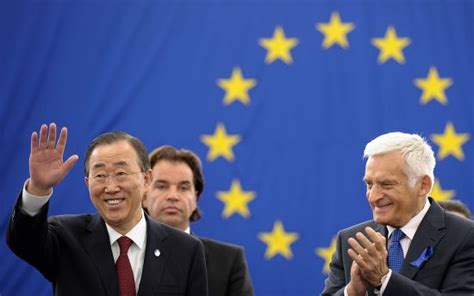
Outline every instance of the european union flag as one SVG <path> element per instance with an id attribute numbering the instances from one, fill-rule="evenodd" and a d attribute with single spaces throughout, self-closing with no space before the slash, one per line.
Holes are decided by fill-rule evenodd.
<path id="1" fill-rule="evenodd" d="M 345 1 L 313 0 L 213 0 L 103 0 L 21 0 L 1 2 L 0 8 L 0 123 L 2 152 L 0 156 L 0 230 L 4 233 L 14 201 L 27 177 L 30 133 L 51 120 L 70 129 L 66 156 L 76 153 L 82 156 L 90 140 L 102 132 L 124 130 L 142 139 L 149 150 L 164 144 L 194 150 L 203 159 L 206 187 L 199 204 L 205 216 L 191 228 L 198 234 L 244 246 L 256 295 L 315 295 L 321 291 L 334 245 L 333 238 L 339 229 L 372 218 L 365 196 L 363 149 L 368 141 L 385 132 L 398 131 L 421 134 L 431 142 L 437 156 L 436 181 L 432 196 L 438 200 L 457 198 L 474 208 L 474 160 L 472 134 L 474 130 L 474 2 L 470 0 L 359 0 Z M 13 255 L 2 239 L 0 243 L 0 295 L 51 295 L 51 287 L 37 271 Z M 77 164 L 62 183 L 55 188 L 49 214 L 94 212 L 83 182 L 82 166 Z"/>

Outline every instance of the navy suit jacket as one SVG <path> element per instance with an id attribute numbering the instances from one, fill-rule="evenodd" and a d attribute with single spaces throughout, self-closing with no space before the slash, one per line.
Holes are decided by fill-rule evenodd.
<path id="1" fill-rule="evenodd" d="M 118 282 L 108 234 L 104 221 L 99 214 L 73 215 L 54 216 L 47 218 L 48 204 L 43 207 L 40 213 L 32 217 L 24 213 L 21 209 L 21 193 L 10 219 L 7 231 L 7 243 L 16 255 L 35 267 L 52 283 L 55 295 L 89 295 L 93 296 L 106 295 L 114 296 L 119 294 Z M 152 220 L 146 214 L 147 232 L 146 250 L 141 280 L 137 292 L 140 296 L 157 295 L 168 295 L 207 296 L 207 276 L 203 248 L 202 244 L 196 239 L 180 231 Z M 160 256 L 155 256 L 155 249 L 160 250 Z"/>
<path id="2" fill-rule="evenodd" d="M 444 211 L 435 201 L 430 198 L 430 207 L 417 230 L 409 248 L 400 273 L 393 272 L 383 295 L 385 296 L 398 295 L 474 295 L 474 222 Z M 377 224 L 373 221 L 368 221 L 339 232 L 337 238 L 337 246 L 330 265 L 330 273 L 325 282 L 325 288 L 321 295 L 344 295 L 344 288 L 349 283 L 352 260 L 346 251 L 350 248 L 347 240 L 358 232 L 365 233 L 364 228 L 369 226 L 387 237 L 387 230 L 385 226 Z M 432 256 L 418 264 L 413 263 L 430 246 L 433 251 Z M 373 295 L 373 287 L 367 291 L 369 295 Z"/>
<path id="3" fill-rule="evenodd" d="M 243 249 L 238 246 L 206 238 L 200 237 L 204 247 L 206 264 L 208 275 L 209 296 L 253 296 L 253 288 L 246 262 Z"/>

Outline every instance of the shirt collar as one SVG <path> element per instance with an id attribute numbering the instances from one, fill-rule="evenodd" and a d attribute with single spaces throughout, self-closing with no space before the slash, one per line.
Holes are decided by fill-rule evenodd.
<path id="1" fill-rule="evenodd" d="M 402 227 L 400 228 L 405 235 L 407 237 L 411 240 L 412 240 L 421 222 L 429 209 L 430 205 L 430 203 L 428 199 L 427 198 L 424 206 L 422 210 L 416 215 L 406 224 Z M 390 226 L 387 225 L 388 233 L 388 237 L 391 237 L 390 236 L 395 229 L 394 227 Z"/>
<path id="2" fill-rule="evenodd" d="M 142 216 L 138 223 L 126 234 L 124 235 L 129 238 L 136 244 L 139 249 L 141 249 L 144 247 L 146 240 L 146 231 L 147 227 L 144 213 L 142 212 Z M 106 223 L 105 222 L 109 237 L 111 246 L 112 245 L 123 235 L 119 233 Z"/>

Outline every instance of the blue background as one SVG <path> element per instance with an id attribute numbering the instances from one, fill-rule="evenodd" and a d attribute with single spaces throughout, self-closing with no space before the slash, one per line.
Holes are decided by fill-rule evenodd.
<path id="1" fill-rule="evenodd" d="M 49 214 L 95 212 L 83 182 L 82 161 L 87 144 L 98 134 L 113 130 L 124 130 L 142 139 L 149 150 L 164 144 L 193 150 L 202 158 L 207 186 L 199 204 L 204 214 L 203 219 L 191 227 L 197 234 L 244 245 L 256 295 L 315 295 L 321 291 L 326 274 L 322 271 L 325 260 L 316 254 L 316 248 L 327 248 L 339 229 L 371 218 L 362 180 L 365 162 L 361 157 L 365 144 L 380 134 L 392 131 L 418 133 L 430 140 L 433 134 L 443 134 L 447 122 L 452 122 L 457 132 L 471 135 L 474 130 L 474 2 L 469 0 L 372 0 L 331 1 L 315 0 L 134 0 L 75 0 L 23 1 L 0 2 L 0 232 L 5 232 L 10 212 L 20 189 L 27 177 L 30 134 L 43 123 L 55 122 L 70 129 L 66 155 L 78 154 L 81 158 L 64 181 L 55 188 Z M 51 286 L 37 271 L 13 255 L 2 239 L 0 245 L 0 295 L 51 295 Z M 473 145 L 471 140 L 462 145 L 465 158 L 460 160 L 452 155 L 439 159 L 435 174 L 444 189 L 455 190 L 457 198 L 474 208 Z M 245 78 L 256 79 L 257 85 L 249 90 L 250 104 L 246 106 L 239 102 L 223 105 L 224 90 L 217 85 L 217 79 L 228 79 L 234 67 L 240 67 Z M 239 180 L 244 191 L 255 191 L 255 199 L 248 203 L 250 218 L 235 214 L 227 218 L 221 216 L 225 205 L 216 197 L 217 191 L 228 191 L 233 179 Z M 276 26 L 281 26 L 288 38 L 298 38 L 299 43 L 290 51 L 294 62 L 288 65 L 280 60 L 265 64 L 266 49 L 259 45 L 260 38 L 271 38 Z M 436 67 L 441 78 L 451 78 L 454 84 L 445 90 L 449 104 L 443 105 L 435 100 L 420 105 L 421 89 L 414 85 L 414 79 L 426 77 L 430 67 Z M 241 141 L 233 147 L 234 162 L 221 157 L 211 161 L 206 158 L 209 148 L 201 140 L 201 136 L 213 134 L 218 123 L 222 123 L 229 134 L 240 135 Z M 399 37 L 409 37 L 412 43 L 403 50 L 406 62 L 401 64 L 392 59 L 378 64 L 379 50 L 371 44 L 371 38 L 383 38 L 388 26 L 394 26 Z M 286 232 L 297 233 L 300 238 L 290 245 L 293 256 L 290 260 L 279 254 L 271 258 L 263 257 L 268 246 L 258 238 L 258 234 L 271 232 L 276 221 L 281 221 Z M 337 45 L 326 49 L 321 46 L 324 35 L 314 28 L 317 23 L 327 23 L 332 12 L 338 12 L 343 22 L 354 23 L 354 30 L 347 34 L 349 47 L 344 49 Z M 431 142 L 436 154 L 440 146 Z"/>

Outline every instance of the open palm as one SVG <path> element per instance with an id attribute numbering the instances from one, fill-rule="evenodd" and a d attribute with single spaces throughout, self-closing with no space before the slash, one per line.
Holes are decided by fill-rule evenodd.
<path id="1" fill-rule="evenodd" d="M 49 193 L 52 187 L 60 182 L 66 175 L 78 159 L 77 155 L 70 156 L 64 163 L 63 158 L 64 152 L 67 140 L 67 128 L 62 128 L 57 144 L 56 141 L 56 125 L 51 123 L 48 130 L 48 125 L 42 125 L 39 133 L 33 132 L 31 139 L 31 151 L 29 160 L 30 180 L 28 191 L 33 194 L 40 195 L 45 195 Z"/>

